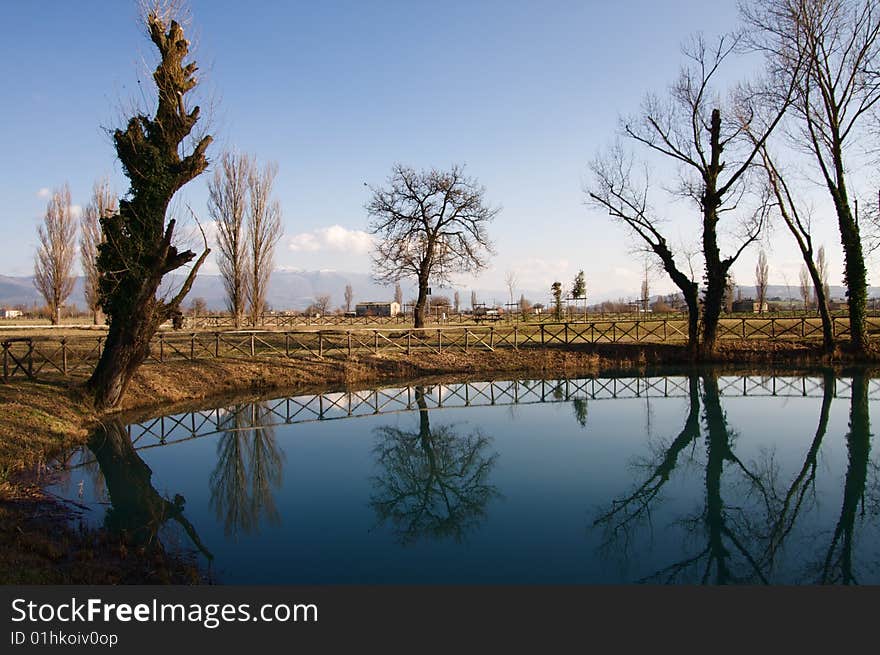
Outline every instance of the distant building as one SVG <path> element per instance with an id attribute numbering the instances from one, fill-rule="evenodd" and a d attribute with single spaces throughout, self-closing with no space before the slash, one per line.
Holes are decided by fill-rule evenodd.
<path id="1" fill-rule="evenodd" d="M 742 299 L 732 302 L 732 309 L 734 313 L 761 313 L 769 311 L 769 305 L 765 300 L 763 303 L 763 307 L 756 301 L 752 299 Z"/>
<path id="2" fill-rule="evenodd" d="M 12 309 L 4 309 L 0 311 L 0 318 L 8 319 L 21 317 L 24 313 L 20 310 Z"/>
<path id="3" fill-rule="evenodd" d="M 400 313 L 400 303 L 393 302 L 367 302 L 357 303 L 355 307 L 355 313 L 357 317 L 372 316 L 381 316 L 394 317 Z"/>

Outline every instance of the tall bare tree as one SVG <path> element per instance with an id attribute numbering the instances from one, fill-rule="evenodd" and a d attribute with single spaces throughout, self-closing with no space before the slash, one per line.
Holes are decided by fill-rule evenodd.
<path id="1" fill-rule="evenodd" d="M 96 182 L 93 186 L 92 199 L 83 212 L 80 227 L 80 253 L 81 265 L 84 276 L 84 293 L 87 305 L 93 319 L 93 324 L 98 324 L 100 310 L 99 299 L 99 273 L 97 264 L 98 246 L 103 239 L 100 226 L 100 219 L 112 215 L 118 211 L 118 201 L 110 186 L 109 180 L 105 178 Z"/>
<path id="2" fill-rule="evenodd" d="M 724 311 L 729 314 L 733 313 L 733 305 L 735 300 L 740 300 L 741 298 L 736 295 L 741 295 L 741 291 L 737 291 L 737 285 L 733 274 L 729 274 L 723 301 Z"/>
<path id="3" fill-rule="evenodd" d="M 649 308 L 650 296 L 650 282 L 649 273 L 650 269 L 648 260 L 646 259 L 644 263 L 644 272 L 640 292 L 640 297 L 642 305 L 642 311 L 646 314 Z"/>
<path id="4" fill-rule="evenodd" d="M 493 251 L 487 232 L 488 225 L 500 210 L 485 203 L 485 190 L 474 178 L 466 177 L 462 167 L 455 165 L 449 171 L 431 170 L 417 171 L 398 164 L 393 167 L 387 188 L 371 187 L 372 197 L 366 206 L 370 221 L 370 232 L 378 236 L 373 261 L 374 274 L 379 281 L 396 282 L 406 277 L 415 277 L 419 286 L 414 321 L 416 328 L 424 326 L 430 280 L 440 283 L 449 282 L 453 273 L 475 273 L 483 269 Z"/>
<path id="5" fill-rule="evenodd" d="M 810 275 L 806 264 L 803 264 L 800 270 L 799 276 L 800 286 L 800 292 L 803 302 L 804 310 L 805 314 L 810 307 L 812 287 Z"/>
<path id="6" fill-rule="evenodd" d="M 769 281 L 769 267 L 765 251 L 762 248 L 759 252 L 755 272 L 756 294 L 756 299 L 758 303 L 759 314 L 763 314 L 767 295 L 767 289 Z"/>
<path id="7" fill-rule="evenodd" d="M 702 356 L 714 356 L 719 321 L 729 270 L 744 250 L 759 238 L 768 206 L 764 202 L 751 209 L 740 208 L 752 163 L 760 148 L 781 120 L 790 102 L 793 84 L 789 84 L 775 98 L 770 119 L 764 123 L 753 142 L 742 130 L 742 115 L 757 114 L 759 107 L 766 115 L 768 98 L 736 93 L 728 108 L 723 108 L 721 100 L 711 88 L 719 70 L 740 42 L 738 37 L 724 36 L 711 46 L 698 36 L 685 48 L 688 63 L 671 89 L 669 102 L 665 103 L 654 97 L 648 98 L 638 119 L 625 124 L 624 131 L 629 137 L 682 166 L 681 192 L 697 204 L 700 212 L 705 285 L 702 314 Z M 721 219 L 732 214 L 741 218 L 729 231 L 740 233 L 731 255 L 722 257 L 718 230 Z"/>
<path id="8" fill-rule="evenodd" d="M 789 185 L 766 144 L 761 149 L 760 164 L 766 175 L 770 196 L 774 201 L 775 210 L 780 216 L 799 247 L 808 275 L 812 278 L 815 290 L 815 302 L 821 318 L 823 334 L 823 346 L 826 352 L 831 352 L 834 348 L 833 328 L 828 303 L 827 283 L 822 284 L 823 274 L 827 278 L 827 270 L 824 247 L 820 247 L 815 260 L 812 233 L 811 218 L 809 212 L 803 209 Z M 751 134 L 748 126 L 743 127 Z"/>
<path id="9" fill-rule="evenodd" d="M 145 12 L 144 20 L 150 39 L 159 51 L 160 60 L 153 75 L 158 102 L 154 118 L 140 113 L 131 117 L 124 129 L 117 129 L 113 134 L 114 145 L 125 172 L 131 182 L 128 198 L 120 202 L 119 212 L 101 220 L 104 241 L 99 247 L 98 266 L 100 273 L 101 306 L 109 321 L 109 331 L 100 360 L 89 381 L 98 408 L 117 406 L 132 377 L 150 352 L 150 341 L 161 323 L 180 313 L 180 305 L 191 288 L 199 269 L 210 251 L 207 247 L 198 258 L 191 250 L 181 252 L 172 244 L 176 222 L 173 218 L 165 222 L 169 204 L 176 191 L 203 172 L 208 164 L 205 153 L 213 138 L 205 134 L 188 140 L 200 116 L 199 106 L 187 109 L 186 95 L 197 86 L 196 62 L 187 62 L 189 43 L 174 11 L 165 11 L 165 3 L 157 2 Z M 157 299 L 156 292 L 165 275 L 195 260 L 180 289 L 169 299 Z"/>
<path id="10" fill-rule="evenodd" d="M 472 312 L 475 307 L 476 307 L 477 303 L 477 295 L 475 290 L 471 290 L 471 306 Z"/>
<path id="11" fill-rule="evenodd" d="M 505 284 L 508 290 L 509 295 L 509 299 L 510 309 L 513 310 L 515 290 L 517 285 L 517 275 L 515 271 L 508 271 L 505 275 Z"/>
<path id="12" fill-rule="evenodd" d="M 344 298 L 345 300 L 345 311 L 350 313 L 351 309 L 351 304 L 353 300 L 353 289 L 350 283 L 345 286 Z"/>
<path id="13" fill-rule="evenodd" d="M 875 0 L 753 0 L 744 5 L 743 12 L 755 45 L 766 53 L 775 76 L 796 88 L 793 107 L 800 130 L 798 144 L 811 155 L 833 202 L 844 252 L 844 265 L 849 311 L 851 345 L 856 352 L 865 353 L 869 347 L 866 324 L 867 274 L 859 225 L 852 208 L 847 172 L 853 169 L 880 97 L 880 76 L 878 72 L 878 54 L 880 50 L 880 4 Z"/>
<path id="14" fill-rule="evenodd" d="M 209 215 L 217 227 L 217 261 L 226 296 L 226 306 L 232 317 L 236 328 L 241 326 L 246 307 L 247 279 L 249 269 L 247 263 L 248 252 L 245 220 L 249 209 L 249 180 L 254 171 L 254 162 L 247 154 L 227 151 L 222 154 L 220 161 L 208 186 L 209 193 L 208 206 Z"/>
<path id="15" fill-rule="evenodd" d="M 827 304 L 830 300 L 830 289 L 828 281 L 829 273 L 824 245 L 819 247 L 816 262 L 819 283 L 814 291 L 817 298 L 819 297 L 819 289 L 821 289 Z"/>
<path id="16" fill-rule="evenodd" d="M 460 311 L 460 295 L 458 290 L 457 289 L 454 293 L 453 298 L 454 309 L 455 313 L 459 313 Z"/>
<path id="17" fill-rule="evenodd" d="M 395 302 L 402 307 L 403 305 L 403 293 L 399 283 L 396 283 L 394 293 L 394 302 Z"/>
<path id="18" fill-rule="evenodd" d="M 273 185 L 278 169 L 277 163 L 268 163 L 261 172 L 255 165 L 248 176 L 249 204 L 247 219 L 247 245 L 249 254 L 247 284 L 247 296 L 252 325 L 256 326 L 265 309 L 268 287 L 273 268 L 274 249 L 282 234 L 280 203 L 272 198 Z"/>
<path id="19" fill-rule="evenodd" d="M 61 316 L 61 309 L 73 290 L 75 279 L 72 274 L 76 251 L 75 243 L 77 224 L 72 212 L 69 186 L 66 184 L 59 189 L 54 190 L 48 203 L 42 226 L 38 228 L 38 247 L 35 255 L 34 284 L 49 308 L 52 324 L 59 324 Z"/>

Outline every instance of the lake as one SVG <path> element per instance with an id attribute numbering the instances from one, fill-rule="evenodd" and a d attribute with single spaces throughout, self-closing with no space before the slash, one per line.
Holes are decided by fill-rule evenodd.
<path id="1" fill-rule="evenodd" d="M 64 470 L 50 491 L 88 507 L 82 519 L 142 543 L 158 540 L 168 550 L 194 552 L 216 582 L 232 584 L 417 583 L 880 584 L 880 476 L 869 423 L 880 399 L 880 382 L 859 371 L 839 377 L 830 372 L 768 376 L 703 370 L 689 375 L 450 383 L 295 396 L 234 404 L 134 424 L 108 423 L 59 466 Z"/>

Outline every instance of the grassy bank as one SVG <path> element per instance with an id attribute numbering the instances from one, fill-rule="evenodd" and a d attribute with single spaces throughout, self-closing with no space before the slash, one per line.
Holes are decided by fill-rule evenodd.
<path id="1" fill-rule="evenodd" d="M 110 415 L 97 413 L 81 387 L 84 378 L 0 384 L 0 570 L 0 583 L 199 582 L 200 576 L 191 562 L 166 557 L 163 551 L 133 552 L 124 542 L 101 531 L 77 527 L 76 508 L 48 497 L 41 489 L 47 473 L 42 465 L 60 452 L 84 443 L 94 427 Z M 520 350 L 374 355 L 345 359 L 271 359 L 252 361 L 232 358 L 145 365 L 134 379 L 122 406 L 111 414 L 129 418 L 141 418 L 205 405 L 232 396 L 350 387 L 451 376 L 461 380 L 527 376 L 533 377 L 584 376 L 611 370 L 632 372 L 677 365 L 684 371 L 690 366 L 683 347 L 666 345 L 601 344 L 592 346 Z M 717 360 L 769 368 L 828 364 L 813 345 L 774 341 L 761 343 L 751 340 L 742 343 L 724 342 Z"/>

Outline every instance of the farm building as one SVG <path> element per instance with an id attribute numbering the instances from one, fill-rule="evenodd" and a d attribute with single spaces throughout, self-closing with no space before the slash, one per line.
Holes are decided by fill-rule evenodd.
<path id="1" fill-rule="evenodd" d="M 734 313 L 760 313 L 769 311 L 769 306 L 766 300 L 763 304 L 763 309 L 756 300 L 750 299 L 742 299 L 732 302 L 732 309 Z"/>
<path id="2" fill-rule="evenodd" d="M 11 309 L 4 309 L 0 311 L 0 318 L 8 319 L 21 317 L 23 313 L 21 310 Z"/>
<path id="3" fill-rule="evenodd" d="M 355 311 L 356 315 L 360 317 L 367 316 L 382 316 L 393 317 L 400 313 L 400 304 L 396 302 L 365 302 L 356 304 Z"/>

